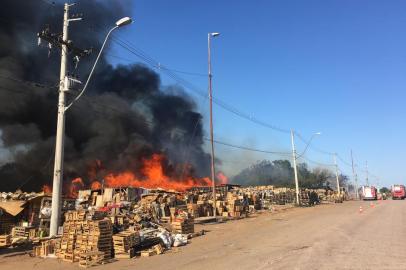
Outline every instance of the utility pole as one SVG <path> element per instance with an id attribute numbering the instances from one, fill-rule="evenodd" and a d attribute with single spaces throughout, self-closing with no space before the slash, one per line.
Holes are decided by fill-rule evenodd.
<path id="1" fill-rule="evenodd" d="M 358 199 L 358 185 L 357 176 L 355 172 L 354 164 L 353 155 L 352 148 L 351 150 L 351 158 L 352 170 L 355 186 L 355 198 Z"/>
<path id="2" fill-rule="evenodd" d="M 338 154 L 334 153 L 334 162 L 335 166 L 336 176 L 337 187 L 338 195 L 341 195 L 339 180 L 338 172 L 338 168 L 336 156 Z"/>
<path id="3" fill-rule="evenodd" d="M 73 43 L 68 39 L 69 37 L 68 32 L 69 22 L 83 19 L 77 16 L 73 18 L 69 18 L 69 7 L 75 4 L 69 4 L 65 3 L 64 6 L 63 29 L 62 35 L 50 33 L 49 27 L 38 34 L 38 44 L 40 45 L 42 40 L 46 41 L 50 50 L 54 47 L 61 48 L 61 61 L 59 83 L 58 110 L 55 151 L 54 171 L 53 175 L 52 196 L 52 209 L 50 223 L 50 236 L 55 236 L 58 232 L 59 222 L 61 214 L 62 196 L 63 169 L 64 149 L 65 113 L 66 109 L 65 104 L 65 94 L 73 84 L 80 81 L 66 76 L 67 71 L 68 55 L 71 52 L 74 56 L 74 60 L 77 64 L 81 58 L 90 54 L 92 50 L 84 50 L 74 47 Z"/>
<path id="4" fill-rule="evenodd" d="M 66 42 L 68 41 L 69 13 L 69 5 L 65 2 L 64 7 L 63 34 L 61 48 L 61 61 L 59 85 L 58 110 L 55 153 L 52 193 L 52 208 L 50 224 L 50 236 L 54 236 L 58 234 L 59 220 L 61 213 L 61 205 L 63 173 L 64 144 L 65 115 L 65 93 L 68 89 L 65 83 L 65 79 L 67 66 L 67 47 Z"/>
<path id="5" fill-rule="evenodd" d="M 214 145 L 213 125 L 213 121 L 212 90 L 212 82 L 211 61 L 211 37 L 215 37 L 219 35 L 219 33 L 208 33 L 208 69 L 209 89 L 208 89 L 210 108 L 210 131 L 211 153 L 211 175 L 213 194 L 213 215 L 215 219 L 217 219 L 216 206 L 216 194 L 215 173 L 215 166 Z"/>
<path id="6" fill-rule="evenodd" d="M 81 58 L 91 54 L 92 49 L 82 49 L 75 47 L 72 41 L 68 39 L 68 28 L 70 22 L 82 20 L 81 14 L 76 14 L 70 17 L 68 8 L 74 5 L 65 3 L 64 6 L 63 31 L 62 35 L 51 33 L 49 27 L 38 33 L 38 46 L 44 41 L 48 42 L 49 54 L 52 48 L 56 47 L 61 49 L 61 63 L 59 85 L 58 110 L 56 138 L 53 181 L 52 204 L 52 209 L 50 225 L 50 236 L 57 235 L 61 213 L 62 186 L 63 178 L 64 143 L 65 117 L 65 113 L 72 105 L 76 101 L 81 97 L 86 89 L 93 72 L 108 39 L 111 33 L 118 28 L 132 23 L 131 17 L 124 17 L 117 21 L 108 33 L 105 39 L 83 89 L 67 107 L 65 103 L 65 92 L 69 91 L 74 84 L 81 84 L 81 82 L 73 77 L 66 76 L 68 54 L 72 54 L 74 63 L 76 68 Z"/>
<path id="7" fill-rule="evenodd" d="M 296 197 L 296 201 L 297 205 L 300 205 L 299 194 L 299 185 L 298 180 L 297 165 L 296 161 L 297 161 L 295 145 L 294 140 L 294 132 L 295 131 L 291 130 L 291 135 L 292 153 L 292 157 L 294 170 L 295 182 Z"/>
<path id="8" fill-rule="evenodd" d="M 368 163 L 366 160 L 366 185 L 369 186 L 368 171 Z"/>

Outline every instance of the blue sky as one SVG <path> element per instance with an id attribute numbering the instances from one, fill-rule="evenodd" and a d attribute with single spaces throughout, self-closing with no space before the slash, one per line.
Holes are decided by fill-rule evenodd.
<path id="1" fill-rule="evenodd" d="M 323 134 L 314 140 L 314 146 L 327 151 L 336 152 L 350 163 L 350 149 L 353 149 L 358 168 L 364 168 L 367 159 L 371 172 L 380 178 L 381 186 L 405 182 L 403 168 L 405 126 L 406 47 L 406 1 L 348 1 L 342 0 L 286 1 L 237 1 L 137 0 L 129 12 L 136 22 L 115 35 L 130 42 L 167 67 L 178 70 L 207 74 L 207 32 L 220 32 L 221 36 L 215 39 L 212 44 L 213 86 L 214 96 L 263 121 L 287 129 L 293 128 L 307 138 L 319 130 Z M 215 106 L 215 135 L 217 139 L 237 144 L 269 150 L 291 151 L 289 135 L 251 123 Z M 238 150 L 217 146 L 217 153 L 224 161 L 223 170 L 230 174 L 258 159 L 279 157 Z M 191 75 L 177 74 L 206 92 L 207 86 L 207 77 Z M 137 62 L 141 60 L 114 43 L 110 48 L 110 53 Z M 323 163 L 332 163 L 332 157 L 310 150 L 305 154 L 308 158 Z M 195 99 L 201 113 L 208 116 L 208 102 L 185 89 Z M 339 161 L 340 170 L 351 176 L 351 168 Z M 162 74 L 163 85 L 176 84 L 174 80 Z M 129 62 L 111 57 L 113 64 Z M 357 170 L 363 184 L 366 173 Z M 304 144 L 297 140 L 299 151 L 304 149 Z M 376 183 L 376 179 L 370 178 L 371 182 Z"/>

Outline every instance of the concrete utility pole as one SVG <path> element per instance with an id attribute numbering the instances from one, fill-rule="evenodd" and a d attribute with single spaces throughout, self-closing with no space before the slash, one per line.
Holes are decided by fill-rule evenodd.
<path id="1" fill-rule="evenodd" d="M 291 135 L 292 153 L 292 157 L 294 170 L 295 182 L 296 197 L 296 201 L 297 205 L 300 205 L 299 194 L 299 185 L 298 180 L 297 165 L 296 161 L 297 161 L 295 145 L 294 140 L 294 132 L 295 131 L 291 130 Z"/>
<path id="2" fill-rule="evenodd" d="M 214 37 L 219 36 L 219 33 L 208 33 L 208 80 L 209 88 L 208 86 L 210 109 L 210 131 L 211 153 L 211 175 L 213 194 L 213 215 L 215 219 L 217 219 L 216 206 L 216 194 L 215 173 L 215 166 L 214 145 L 213 125 L 212 92 L 212 82 L 211 61 L 211 38 Z"/>
<path id="3" fill-rule="evenodd" d="M 132 21 L 130 17 L 124 17 L 116 22 L 114 27 L 110 29 L 104 41 L 101 49 L 94 64 L 87 80 L 85 86 L 76 98 L 67 106 L 65 106 L 65 93 L 75 84 L 81 83 L 81 82 L 72 77 L 66 76 L 67 64 L 67 57 L 69 53 L 74 55 L 73 59 L 77 65 L 81 58 L 91 54 L 91 49 L 85 50 L 76 47 L 68 39 L 68 32 L 69 22 L 82 20 L 83 19 L 76 15 L 69 19 L 69 7 L 75 5 L 64 3 L 64 9 L 63 30 L 62 37 L 58 34 L 51 33 L 48 27 L 39 33 L 38 34 L 38 45 L 41 45 L 42 40 L 48 42 L 48 47 L 50 50 L 54 47 L 61 49 L 61 62 L 59 86 L 58 111 L 57 124 L 54 167 L 52 199 L 52 210 L 50 224 L 50 236 L 57 235 L 61 210 L 63 171 L 64 147 L 65 113 L 72 104 L 79 99 L 86 89 L 95 67 L 108 38 L 110 36 L 111 32 L 120 27 L 130 24 Z"/>
<path id="4" fill-rule="evenodd" d="M 336 155 L 338 154 L 334 153 L 334 161 L 336 172 L 336 179 L 337 185 L 338 195 L 341 195 L 340 185 L 339 183 L 338 168 L 336 157 Z"/>
<path id="5" fill-rule="evenodd" d="M 351 158 L 352 170 L 355 186 L 355 198 L 358 199 L 358 183 L 357 176 L 355 172 L 353 157 L 353 153 L 351 149 Z"/>
<path id="6" fill-rule="evenodd" d="M 63 34 L 61 48 L 61 64 L 60 71 L 59 90 L 58 107 L 57 126 L 56 137 L 55 156 L 53 180 L 52 193 L 52 210 L 50 224 L 50 236 L 55 236 L 58 232 L 59 220 L 61 213 L 62 182 L 63 178 L 63 169 L 64 147 L 65 112 L 65 93 L 68 89 L 65 83 L 65 79 L 67 66 L 67 48 L 69 20 L 69 4 L 65 3 L 64 6 Z"/>

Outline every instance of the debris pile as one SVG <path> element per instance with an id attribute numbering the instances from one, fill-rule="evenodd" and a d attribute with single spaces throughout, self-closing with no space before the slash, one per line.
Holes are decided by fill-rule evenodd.
<path id="1" fill-rule="evenodd" d="M 83 268 L 110 262 L 112 258 L 119 259 L 130 259 L 136 256 L 151 256 L 161 254 L 170 248 L 186 245 L 190 238 L 203 235 L 204 231 L 195 231 L 195 223 L 213 221 L 214 211 L 219 219 L 226 220 L 243 218 L 256 211 L 263 210 L 277 211 L 283 205 L 293 206 L 296 199 L 295 189 L 270 186 L 243 187 L 232 185 L 220 185 L 216 193 L 216 204 L 214 205 L 211 189 L 207 187 L 197 187 L 185 192 L 168 191 L 160 189 L 128 188 L 108 188 L 93 190 L 79 190 L 76 200 L 65 199 L 63 205 L 62 225 L 59 230 L 61 234 L 55 238 L 46 237 L 51 213 L 52 202 L 50 196 L 46 194 L 15 192 L 17 193 L 2 193 L 0 201 L 0 236 L 0 248 L 30 242 L 34 244 L 32 256 L 45 257 L 52 254 L 65 261 L 78 263 Z M 301 206 L 310 206 L 324 202 L 336 202 L 340 199 L 334 191 L 322 189 L 315 190 L 303 189 L 300 193 Z"/>

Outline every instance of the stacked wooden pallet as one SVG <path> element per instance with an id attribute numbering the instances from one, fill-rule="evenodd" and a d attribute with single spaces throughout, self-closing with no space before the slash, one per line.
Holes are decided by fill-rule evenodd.
<path id="1" fill-rule="evenodd" d="M 194 233 L 194 219 L 191 217 L 187 218 L 178 218 L 176 219 L 171 223 L 172 231 L 178 233 L 185 234 Z"/>
<path id="2" fill-rule="evenodd" d="M 112 251 L 112 225 L 110 219 L 103 219 L 105 220 L 89 221 L 84 225 L 84 235 L 86 240 L 87 236 L 87 244 L 85 240 L 82 245 L 86 251 L 100 251 L 104 252 L 104 259 L 111 259 Z"/>
<path id="3" fill-rule="evenodd" d="M 229 216 L 234 217 L 240 217 L 242 212 L 243 212 L 243 207 L 239 199 L 234 197 L 230 197 L 227 201 L 227 208 Z"/>
<path id="4" fill-rule="evenodd" d="M 114 250 L 115 258 L 131 258 L 135 256 L 135 251 L 134 247 L 140 243 L 140 236 L 138 231 L 124 231 L 117 234 L 113 235 Z"/>
<path id="5" fill-rule="evenodd" d="M 301 205 L 306 206 L 310 206 L 309 192 L 307 191 L 303 191 L 303 189 L 300 193 L 300 199 L 299 197 L 300 203 Z"/>
<path id="6" fill-rule="evenodd" d="M 11 245 L 11 241 L 12 239 L 11 235 L 10 235 L 6 234 L 8 235 L 0 235 L 0 247 L 6 247 L 10 245 Z"/>
<path id="7" fill-rule="evenodd" d="M 83 265 L 87 264 L 83 261 L 87 258 L 91 261 L 92 264 L 101 260 L 107 260 L 112 258 L 112 225 L 110 219 L 94 220 L 87 220 L 90 218 L 96 218 L 83 211 L 68 211 L 65 216 L 65 222 L 63 226 L 63 234 L 61 240 L 60 248 L 56 251 L 56 255 L 66 261 L 75 262 L 82 260 Z M 99 252 L 96 257 L 95 252 Z M 83 254 L 88 254 L 88 257 L 87 257 Z"/>

